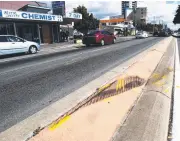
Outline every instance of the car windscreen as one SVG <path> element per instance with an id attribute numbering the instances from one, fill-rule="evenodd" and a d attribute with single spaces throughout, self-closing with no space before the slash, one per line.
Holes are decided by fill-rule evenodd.
<path id="1" fill-rule="evenodd" d="M 139 32 L 136 34 L 143 34 L 143 32 Z"/>
<path id="2" fill-rule="evenodd" d="M 98 31 L 89 31 L 87 34 L 87 35 L 92 36 L 100 32 Z"/>

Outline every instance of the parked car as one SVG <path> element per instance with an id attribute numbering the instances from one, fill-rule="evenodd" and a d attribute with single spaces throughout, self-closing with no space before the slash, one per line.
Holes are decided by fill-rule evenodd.
<path id="1" fill-rule="evenodd" d="M 28 41 L 19 37 L 18 37 L 11 35 L 0 35 L 0 55 L 5 55 L 19 53 L 25 53 L 25 52 L 33 54 L 38 52 L 37 51 L 40 49 L 40 45 L 38 43 L 30 41 Z"/>
<path id="2" fill-rule="evenodd" d="M 107 32 L 109 31 L 99 30 L 93 30 L 89 32 L 85 35 L 84 34 L 83 40 L 83 44 L 87 45 L 85 46 L 90 46 L 92 44 L 100 44 L 102 46 L 106 44 L 110 44 L 115 43 L 116 39 L 116 38 L 113 33 Z"/>
<path id="3" fill-rule="evenodd" d="M 148 37 L 148 33 L 144 31 L 141 31 L 136 34 L 136 38 L 147 38 Z"/>

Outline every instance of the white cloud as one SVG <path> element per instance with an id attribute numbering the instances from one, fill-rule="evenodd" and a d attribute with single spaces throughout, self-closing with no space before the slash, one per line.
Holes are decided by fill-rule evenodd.
<path id="1" fill-rule="evenodd" d="M 121 14 L 121 1 L 119 0 L 105 0 L 101 1 L 97 0 L 96 1 L 94 0 L 88 1 L 90 0 L 66 0 L 66 11 L 72 11 L 72 10 L 80 5 L 84 5 L 89 10 L 87 11 L 93 13 L 96 17 L 101 18 L 107 17 L 108 16 L 117 15 Z M 180 26 L 174 26 L 172 22 L 174 17 L 174 15 L 178 5 L 178 3 L 175 3 L 167 4 L 165 0 L 163 1 L 157 1 L 153 0 L 149 1 L 143 0 L 145 1 L 138 1 L 138 7 L 147 7 L 148 9 L 148 20 L 151 21 L 152 21 L 154 16 L 163 16 L 159 19 L 162 20 L 166 23 L 172 28 L 178 27 Z M 155 19 L 158 21 L 158 18 Z M 161 20 L 160 22 L 162 22 Z"/>

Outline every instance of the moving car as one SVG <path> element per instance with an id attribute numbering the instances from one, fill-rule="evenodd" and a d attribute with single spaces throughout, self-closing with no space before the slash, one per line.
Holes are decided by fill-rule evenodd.
<path id="1" fill-rule="evenodd" d="M 141 31 L 136 34 L 136 38 L 147 38 L 148 37 L 148 33 L 144 31 Z"/>
<path id="2" fill-rule="evenodd" d="M 29 53 L 33 54 L 38 52 L 37 51 L 40 49 L 40 45 L 38 43 L 34 42 L 28 41 L 19 37 L 18 37 L 11 35 L 0 35 L 0 55 L 5 55 L 19 53 Z"/>
<path id="3" fill-rule="evenodd" d="M 115 43 L 116 39 L 116 38 L 113 33 L 107 32 L 109 31 L 99 30 L 93 30 L 89 32 L 85 35 L 84 34 L 83 40 L 83 44 L 87 45 L 85 46 L 90 46 L 92 44 L 100 44 L 102 46 L 106 44 L 110 44 Z"/>
<path id="4" fill-rule="evenodd" d="M 180 38 L 180 32 L 174 32 L 172 35 L 173 37 Z"/>

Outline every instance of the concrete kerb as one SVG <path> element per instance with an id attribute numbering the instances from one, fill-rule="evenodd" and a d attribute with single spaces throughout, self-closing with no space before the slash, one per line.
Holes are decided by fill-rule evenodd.
<path id="1" fill-rule="evenodd" d="M 173 85 L 173 74 L 174 72 L 172 71 L 174 67 L 174 48 L 172 50 L 171 46 L 174 47 L 173 43 L 173 40 L 169 45 L 166 52 L 162 57 L 159 63 L 154 72 L 151 76 L 142 92 L 141 96 L 137 102 L 133 109 L 126 118 L 126 119 L 123 124 L 119 126 L 110 141 L 153 141 L 151 140 L 159 141 L 163 141 L 167 140 L 168 130 L 170 111 L 171 98 Z M 161 83 L 161 86 L 155 84 L 157 82 Z M 154 74 L 159 74 L 159 76 L 155 76 L 154 76 Z M 125 126 L 122 125 L 127 125 Z"/>
<path id="2" fill-rule="evenodd" d="M 33 136 L 33 131 L 38 128 L 37 132 L 41 129 L 55 121 L 60 117 L 76 106 L 78 104 L 83 101 L 89 97 L 92 97 L 92 94 L 95 94 L 95 89 L 94 91 L 95 86 L 100 88 L 100 87 L 110 83 L 111 82 L 115 81 L 115 77 L 119 74 L 124 72 L 127 69 L 138 61 L 138 59 L 142 58 L 147 52 L 152 50 L 154 49 L 156 45 L 155 44 L 152 48 L 147 50 L 133 58 L 128 61 L 120 66 L 110 71 L 111 75 L 107 80 L 106 74 L 102 77 L 100 77 L 104 79 L 94 80 L 94 81 L 87 84 L 88 85 L 74 92 L 61 100 L 61 102 L 59 101 L 55 103 L 35 114 L 16 125 L 15 125 L 9 129 L 1 133 L 0 132 L 0 137 L 2 141 L 7 141 L 5 140 L 14 141 L 23 141 Z M 162 42 L 166 39 L 163 40 L 159 42 Z M 12 134 L 12 133 L 16 133 L 17 134 Z M 83 93 L 84 95 L 81 94 Z"/>

